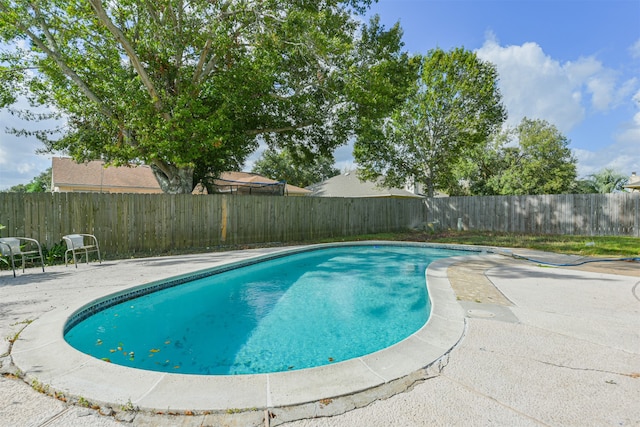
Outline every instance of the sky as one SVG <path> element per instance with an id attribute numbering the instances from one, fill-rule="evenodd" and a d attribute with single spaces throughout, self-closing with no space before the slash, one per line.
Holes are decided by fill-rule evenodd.
<path id="1" fill-rule="evenodd" d="M 404 49 L 413 54 L 425 54 L 436 47 L 445 50 L 461 47 L 473 51 L 482 59 L 494 63 L 499 75 L 499 85 L 509 117 L 506 125 L 514 127 L 524 118 L 546 120 L 566 136 L 577 162 L 578 176 L 585 177 L 609 167 L 626 176 L 640 171 L 640 0 L 380 0 L 373 4 L 369 15 L 378 14 L 383 25 L 390 27 L 399 21 L 404 33 Z M 4 110 L 0 110 L 0 190 L 19 184 L 25 184 L 51 165 L 51 155 L 36 154 L 36 150 L 43 147 L 39 141 L 7 134 L 4 128 L 23 126 L 19 121 Z M 355 167 L 351 144 L 336 149 L 336 166 L 342 170 Z M 244 169 L 249 171 L 259 152 L 248 159 Z"/>

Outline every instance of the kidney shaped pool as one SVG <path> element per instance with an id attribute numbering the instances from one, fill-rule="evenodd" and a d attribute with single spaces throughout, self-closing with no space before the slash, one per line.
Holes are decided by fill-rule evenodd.
<path id="1" fill-rule="evenodd" d="M 470 254 L 464 251 L 412 246 L 386 245 L 357 245 L 308 250 L 223 271 L 215 269 L 177 280 L 169 280 L 103 299 L 83 309 L 70 318 L 65 327 L 65 341 L 80 351 L 112 363 L 147 370 L 187 374 L 214 375 L 252 374 L 295 370 L 335 363 L 368 354 L 395 344 L 419 330 L 429 318 L 430 304 L 425 281 L 425 269 L 435 259 Z"/>

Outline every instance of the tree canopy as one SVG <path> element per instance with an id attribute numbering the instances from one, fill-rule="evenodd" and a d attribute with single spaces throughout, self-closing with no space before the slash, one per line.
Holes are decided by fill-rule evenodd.
<path id="1" fill-rule="evenodd" d="M 474 153 L 458 170 L 458 180 L 465 183 L 469 193 L 475 195 L 528 195 L 569 193 L 576 191 L 576 160 L 568 146 L 569 141 L 555 126 L 544 120 L 525 118 L 515 128 L 506 129 Z"/>
<path id="2" fill-rule="evenodd" d="M 8 189 L 4 192 L 30 193 L 45 192 L 51 192 L 52 176 L 52 168 L 50 167 L 40 174 L 32 179 L 29 183 L 25 184 L 19 184 Z"/>
<path id="3" fill-rule="evenodd" d="M 377 120 L 378 127 L 373 126 L 359 135 L 354 147 L 354 157 L 359 166 L 359 176 L 371 180 L 382 178 L 384 185 L 401 187 L 411 181 L 424 186 L 429 196 L 433 196 L 435 189 L 447 188 L 455 178 L 453 171 L 461 156 L 485 144 L 489 137 L 498 130 L 506 118 L 506 111 L 501 102 L 501 96 L 497 86 L 497 72 L 493 64 L 481 60 L 472 52 L 459 47 L 448 52 L 438 49 L 431 50 L 426 56 L 420 58 L 420 75 L 414 86 L 414 91 L 401 106 L 394 111 L 389 120 Z"/>
<path id="4" fill-rule="evenodd" d="M 580 192 L 587 193 L 605 193 L 622 192 L 627 191 L 623 188 L 629 181 L 628 177 L 618 172 L 611 168 L 605 168 L 596 173 L 588 175 L 586 179 L 578 181 Z"/>
<path id="5" fill-rule="evenodd" d="M 263 152 L 261 157 L 254 164 L 251 171 L 275 180 L 284 180 L 289 184 L 304 188 L 312 184 L 320 182 L 339 174 L 341 172 L 334 167 L 334 160 L 333 156 L 315 156 L 310 159 L 305 159 L 294 155 L 287 149 L 281 150 L 280 152 L 270 149 Z"/>
<path id="6" fill-rule="evenodd" d="M 362 132 L 402 100 L 415 69 L 408 55 L 401 52 L 401 31 L 398 25 L 386 30 L 374 19 L 363 25 L 354 16 L 363 13 L 372 0 L 329 0 L 321 2 L 301 0 L 200 0 L 118 1 L 0 0 L 0 40 L 14 47 L 0 56 L 1 102 L 8 105 L 21 93 L 34 105 L 49 105 L 66 119 L 62 129 L 35 133 L 49 149 L 65 151 L 78 161 L 100 159 L 117 165 L 134 161 L 149 164 L 165 193 L 189 193 L 196 183 L 227 170 L 238 170 L 261 139 L 270 146 L 326 155 L 356 132 Z"/>

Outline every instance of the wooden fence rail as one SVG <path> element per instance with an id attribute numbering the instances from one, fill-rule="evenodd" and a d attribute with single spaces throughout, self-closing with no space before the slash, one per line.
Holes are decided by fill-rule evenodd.
<path id="1" fill-rule="evenodd" d="M 640 237 L 640 193 L 572 195 L 456 197 L 431 199 L 335 198 L 203 195 L 60 193 L 21 194 L 0 192 L 0 223 L 7 227 L 0 231 L 0 237 L 19 236 L 35 238 L 49 248 L 60 242 L 63 235 L 74 233 L 90 233 L 98 236 L 103 252 L 112 257 L 212 248 L 217 246 L 274 242 L 292 242 L 320 238 L 402 231 L 432 222 L 437 228 L 494 231 L 533 234 L 611 235 Z"/>

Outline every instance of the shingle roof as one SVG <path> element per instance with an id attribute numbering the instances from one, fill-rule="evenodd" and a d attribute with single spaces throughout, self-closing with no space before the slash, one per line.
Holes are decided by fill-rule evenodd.
<path id="1" fill-rule="evenodd" d="M 160 187 L 150 167 L 145 165 L 133 166 L 110 166 L 105 168 L 103 161 L 90 161 L 86 163 L 76 163 L 73 159 L 67 158 L 54 157 L 52 160 L 52 181 L 53 187 L 75 187 L 116 188 L 121 189 L 132 188 L 154 190 L 160 190 Z"/>
<path id="2" fill-rule="evenodd" d="M 124 192 L 128 189 L 133 190 L 155 192 L 161 192 L 160 187 L 150 167 L 146 165 L 117 166 L 104 167 L 104 161 L 92 161 L 80 164 L 69 158 L 53 157 L 52 162 L 52 188 L 59 187 L 73 187 L 85 189 L 91 188 L 96 191 L 114 189 Z M 223 172 L 219 179 L 215 181 L 217 185 L 232 185 L 246 187 L 259 187 L 263 184 L 275 184 L 279 182 L 260 175 L 246 172 Z M 310 190 L 286 184 L 285 189 L 286 194 L 309 194 Z"/>
<path id="3" fill-rule="evenodd" d="M 328 179 L 319 184 L 315 184 L 309 187 L 313 191 L 309 196 L 322 197 L 351 197 L 355 198 L 366 197 L 400 197 L 419 198 L 422 197 L 406 190 L 397 188 L 386 188 L 369 181 L 360 181 L 355 172 L 351 171 Z"/>

